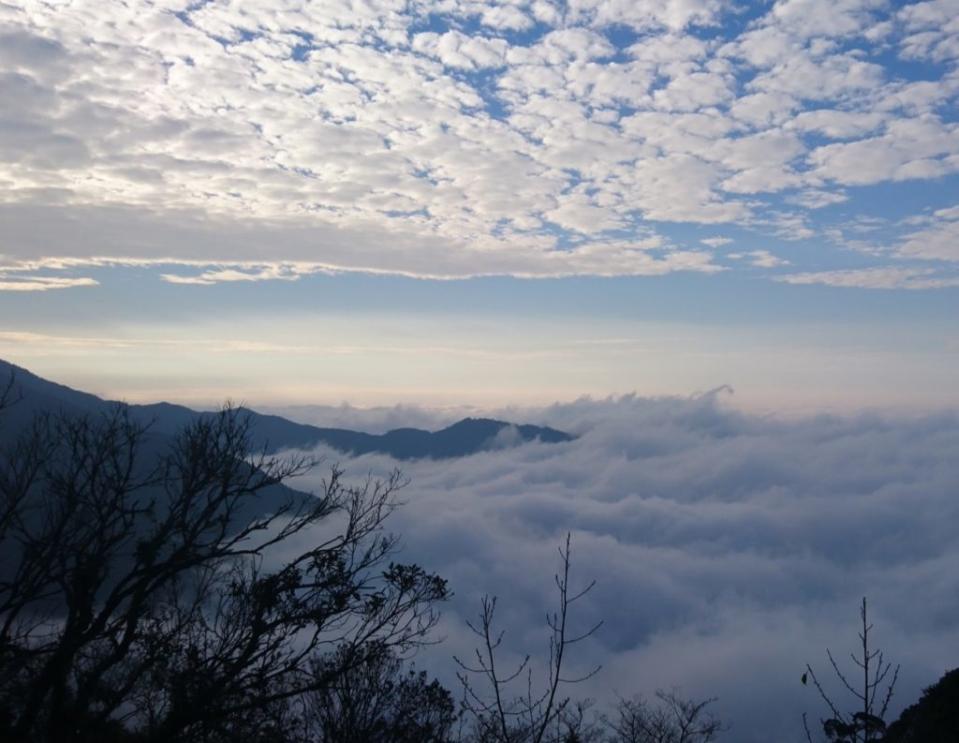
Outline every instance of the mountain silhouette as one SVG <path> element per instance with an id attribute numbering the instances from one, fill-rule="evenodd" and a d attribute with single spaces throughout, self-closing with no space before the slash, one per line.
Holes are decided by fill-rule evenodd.
<path id="1" fill-rule="evenodd" d="M 322 444 L 349 455 L 381 453 L 400 460 L 453 458 L 530 442 L 559 443 L 572 440 L 574 436 L 552 428 L 532 425 L 515 425 L 504 421 L 482 418 L 466 418 L 436 432 L 413 428 L 400 428 L 381 434 L 372 434 L 345 429 L 318 427 L 294 422 L 279 416 L 258 413 L 244 408 L 250 419 L 253 448 L 271 453 L 288 449 L 309 449 Z M 38 413 L 45 412 L 73 415 L 95 414 L 112 410 L 117 405 L 124 405 L 132 419 L 150 427 L 150 432 L 160 437 L 171 436 L 198 417 L 214 414 L 164 402 L 145 405 L 130 405 L 107 400 L 44 379 L 24 369 L 0 360 L 0 391 L 12 374 L 14 404 L 6 409 L 0 419 L 0 436 L 20 430 Z"/>

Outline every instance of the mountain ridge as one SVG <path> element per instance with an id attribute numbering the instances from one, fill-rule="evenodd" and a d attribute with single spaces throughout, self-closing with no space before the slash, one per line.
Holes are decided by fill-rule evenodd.
<path id="1" fill-rule="evenodd" d="M 573 440 L 574 436 L 550 427 L 527 424 L 516 424 L 489 418 L 465 418 L 437 431 L 406 427 L 396 428 L 379 435 L 346 429 L 319 427 L 242 407 L 242 411 L 250 416 L 252 443 L 255 449 L 273 453 L 287 449 L 307 449 L 325 445 L 347 455 L 381 453 L 400 460 L 453 458 L 538 441 L 542 443 L 560 443 Z M 132 404 L 109 400 L 42 378 L 26 369 L 0 359 L 0 391 L 12 375 L 15 404 L 8 407 L 0 424 L 0 430 L 24 425 L 39 412 L 62 412 L 68 414 L 87 414 L 103 412 L 117 405 L 124 406 L 134 420 L 150 427 L 153 434 L 172 435 L 198 417 L 216 414 L 209 411 L 198 411 L 172 403 Z"/>

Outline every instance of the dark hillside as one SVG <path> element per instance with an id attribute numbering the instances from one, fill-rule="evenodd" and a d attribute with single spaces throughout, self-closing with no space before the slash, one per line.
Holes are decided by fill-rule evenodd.
<path id="1" fill-rule="evenodd" d="M 274 452 L 289 449 L 304 449 L 325 445 L 346 454 L 382 453 L 401 460 L 429 458 L 440 459 L 467 456 L 492 448 L 505 448 L 531 442 L 556 443 L 570 441 L 575 437 L 552 428 L 530 425 L 515 425 L 502 421 L 479 418 L 466 418 L 444 429 L 433 432 L 412 428 L 400 428 L 378 435 L 344 429 L 319 427 L 297 423 L 281 417 L 244 410 L 250 417 L 253 449 Z M 121 403 L 113 402 L 45 380 L 24 369 L 0 360 L 0 379 L 5 383 L 13 374 L 15 403 L 6 411 L 0 424 L 0 440 L 9 436 L 10 432 L 20 430 L 39 412 L 81 414 L 108 412 Z M 171 436 L 198 417 L 213 415 L 208 412 L 198 412 L 182 406 L 162 402 L 154 404 L 126 406 L 131 419 L 149 427 L 152 434 L 162 437 Z"/>

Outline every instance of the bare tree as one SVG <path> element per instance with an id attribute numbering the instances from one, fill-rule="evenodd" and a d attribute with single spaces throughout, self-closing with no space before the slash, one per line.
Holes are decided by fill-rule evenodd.
<path id="1" fill-rule="evenodd" d="M 463 704 L 466 713 L 471 716 L 481 740 L 499 743 L 543 743 L 557 738 L 556 725 L 570 701 L 560 695 L 561 687 L 584 681 L 599 672 L 599 666 L 578 677 L 564 677 L 563 672 L 569 648 L 594 634 L 603 622 L 577 634 L 570 630 L 570 607 L 593 588 L 595 580 L 576 593 L 570 591 L 570 534 L 566 536 L 565 548 L 559 548 L 562 570 L 554 578 L 559 597 L 557 611 L 547 614 L 546 622 L 550 632 L 548 650 L 547 678 L 539 693 L 534 689 L 533 672 L 528 654 L 512 671 L 503 672 L 497 663 L 497 651 L 502 644 L 504 633 L 493 628 L 497 597 L 484 596 L 478 623 L 469 622 L 468 626 L 483 644 L 475 650 L 475 664 L 468 664 L 454 657 L 461 670 L 458 675 L 463 691 Z M 510 692 L 511 684 L 521 678 L 526 682 L 526 693 L 517 695 Z M 483 688 L 477 687 L 472 678 L 477 678 Z"/>
<path id="2" fill-rule="evenodd" d="M 447 743 L 456 717 L 456 708 L 451 694 L 435 680 L 429 681 L 425 671 L 417 671 L 382 643 L 370 643 L 359 656 L 347 657 L 343 649 L 312 661 L 310 670 L 319 677 L 330 677 L 335 679 L 304 696 L 306 738 L 317 743 Z"/>
<path id="3" fill-rule="evenodd" d="M 615 718 L 606 720 L 612 735 L 611 742 L 616 743 L 709 743 L 717 738 L 725 729 L 721 721 L 707 709 L 716 699 L 695 700 L 684 698 L 675 690 L 668 691 L 658 690 L 655 695 L 659 703 L 654 705 L 641 698 L 622 699 L 617 708 Z"/>
<path id="4" fill-rule="evenodd" d="M 232 407 L 195 421 L 168 445 L 129 419 L 123 407 L 102 418 L 43 416 L 0 459 L 0 738 L 16 741 L 108 740 L 133 730 L 141 741 L 253 739 L 289 718 L 286 702 L 330 682 L 331 674 L 345 671 L 369 642 L 403 650 L 421 642 L 437 618 L 433 606 L 446 596 L 446 582 L 417 566 L 390 563 L 397 540 L 382 529 L 403 479 L 396 472 L 387 479 L 348 486 L 335 466 L 318 494 L 308 498 L 280 486 L 315 463 L 306 458 L 279 459 L 250 453 L 249 420 Z M 321 676 L 311 673 L 308 662 L 315 654 L 343 647 L 343 665 Z"/>
<path id="5" fill-rule="evenodd" d="M 605 743 L 604 726 L 602 718 L 595 713 L 594 700 L 589 699 L 568 702 L 556 720 L 553 739 L 562 743 Z"/>
<path id="6" fill-rule="evenodd" d="M 14 396 L 15 376 L 13 372 L 11 372 L 6 381 L 0 388 L 0 411 L 2 411 L 14 402 Z"/>
<path id="7" fill-rule="evenodd" d="M 823 687 L 811 666 L 808 663 L 801 679 L 804 685 L 811 681 L 833 716 L 820 721 L 827 740 L 837 743 L 868 743 L 881 740 L 885 734 L 886 724 L 884 720 L 898 676 L 900 666 L 885 661 L 882 650 L 870 650 L 869 635 L 872 627 L 867 618 L 867 602 L 864 596 L 860 606 L 861 628 L 858 634 L 861 650 L 861 658 L 851 652 L 850 657 L 861 674 L 861 686 L 854 686 L 842 671 L 829 649 L 825 651 L 833 671 L 843 686 L 856 700 L 856 706 L 852 712 L 843 712 Z M 806 715 L 802 717 L 804 729 L 808 741 L 813 742 Z"/>

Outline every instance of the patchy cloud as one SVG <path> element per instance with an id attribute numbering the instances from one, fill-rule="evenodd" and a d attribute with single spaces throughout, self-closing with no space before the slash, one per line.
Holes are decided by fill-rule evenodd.
<path id="1" fill-rule="evenodd" d="M 446 2 L 332 4 L 145 1 L 122 6 L 76 0 L 55 5 L 8 2 L 0 11 L 0 91 L 8 105 L 0 118 L 0 248 L 6 264 L 54 258 L 198 262 L 198 273 L 165 272 L 167 281 L 197 284 L 291 278 L 284 267 L 294 262 L 327 270 L 367 271 L 434 278 L 477 276 L 661 275 L 678 271 L 717 272 L 720 268 L 689 236 L 690 225 L 734 225 L 769 240 L 828 240 L 829 208 L 860 210 L 873 198 L 869 187 L 943 179 L 951 189 L 959 169 L 957 33 L 948 2 L 918 2 L 900 8 L 872 1 L 782 0 L 743 22 L 740 12 L 716 0 L 623 3 L 617 0 Z M 955 251 L 909 247 L 884 254 L 870 269 L 904 268 L 931 257 L 954 265 Z M 934 276 L 927 286 L 949 285 Z"/>
<path id="2" fill-rule="evenodd" d="M 936 210 L 925 229 L 907 234 L 898 249 L 899 256 L 949 262 L 959 262 L 959 206 Z"/>
<path id="3" fill-rule="evenodd" d="M 734 242 L 732 238 L 719 236 L 710 237 L 701 239 L 700 242 L 712 248 L 717 248 Z"/>
<path id="4" fill-rule="evenodd" d="M 739 260 L 745 260 L 751 265 L 763 268 L 774 268 L 782 266 L 789 265 L 789 261 L 776 256 L 767 250 L 756 250 L 743 253 L 731 253 L 727 254 L 728 258 Z"/>
<path id="5" fill-rule="evenodd" d="M 539 410 L 514 411 L 514 419 L 552 425 L 581 435 L 576 441 L 557 445 L 528 445 L 449 461 L 404 463 L 411 483 L 390 526 L 403 536 L 406 556 L 441 571 L 456 592 L 440 630 L 447 640 L 420 659 L 450 676 L 450 653 L 467 654 L 472 641 L 464 627 L 485 592 L 498 594 L 508 655 L 544 650 L 543 613 L 551 604 L 557 547 L 567 531 L 572 531 L 574 582 L 597 578 L 597 588 L 579 608 L 576 620 L 585 626 L 602 617 L 604 628 L 575 654 L 574 666 L 602 662 L 604 671 L 578 693 L 603 700 L 680 684 L 689 694 L 719 696 L 717 709 L 733 726 L 732 739 L 746 743 L 802 741 L 800 713 L 822 713 L 813 694 L 798 681 L 806 661 L 822 669 L 827 645 L 841 655 L 854 646 L 858 599 L 868 595 L 878 643 L 904 668 L 894 704 L 906 705 L 957 661 L 947 650 L 957 646 L 959 602 L 956 484 L 959 480 L 959 421 L 953 413 L 904 419 L 870 414 L 784 421 L 726 410 L 722 390 L 691 398 L 583 400 Z M 396 463 L 374 455 L 350 460 L 326 451 L 355 474 L 386 471 Z"/>
<path id="6" fill-rule="evenodd" d="M 0 291 L 21 292 L 38 292 L 86 286 L 95 286 L 99 283 L 90 277 L 71 278 L 47 276 L 34 276 L 21 274 L 7 275 L 0 271 Z"/>
<path id="7" fill-rule="evenodd" d="M 939 276 L 933 269 L 920 269 L 889 267 L 797 273 L 780 276 L 776 280 L 791 284 L 819 284 L 840 287 L 856 287 L 870 289 L 909 289 L 918 290 L 959 286 L 959 275 Z"/>

